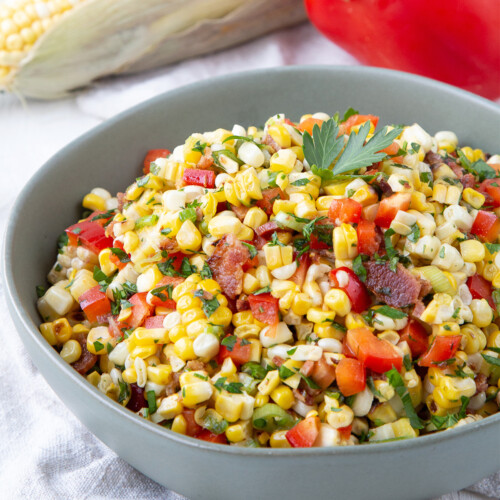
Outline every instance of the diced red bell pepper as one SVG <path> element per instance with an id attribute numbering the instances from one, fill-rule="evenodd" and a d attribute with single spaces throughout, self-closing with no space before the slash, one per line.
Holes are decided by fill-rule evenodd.
<path id="1" fill-rule="evenodd" d="M 231 358 L 234 363 L 238 366 L 246 363 L 250 360 L 251 354 L 251 345 L 249 344 L 242 345 L 242 339 L 238 337 L 235 343 L 231 350 L 225 345 L 221 345 L 217 358 L 217 361 L 220 366 L 227 357 Z"/>
<path id="2" fill-rule="evenodd" d="M 446 361 L 454 356 L 460 345 L 462 337 L 460 334 L 456 336 L 436 336 L 428 349 L 418 361 L 418 365 L 424 367 L 430 367 L 440 363 L 441 362 Z"/>
<path id="3" fill-rule="evenodd" d="M 314 232 L 310 235 L 310 239 L 309 246 L 310 250 L 320 250 L 327 249 L 331 248 L 326 242 L 319 239 Z M 318 220 L 315 224 L 315 226 L 330 225 L 334 225 L 336 221 L 327 217 L 324 219 Z"/>
<path id="4" fill-rule="evenodd" d="M 357 227 L 358 245 L 358 252 L 361 254 L 365 254 L 371 256 L 378 252 L 380 247 L 381 241 L 381 237 L 376 228 L 375 222 L 363 220 L 360 220 Z"/>
<path id="5" fill-rule="evenodd" d="M 150 329 L 163 328 L 163 323 L 165 316 L 163 315 L 157 315 L 153 316 L 147 317 L 144 323 L 144 327 L 147 329 Z"/>
<path id="6" fill-rule="evenodd" d="M 492 202 L 495 207 L 500 207 L 500 178 L 495 179 L 487 179 L 481 183 L 481 190 L 488 194 L 491 198 Z"/>
<path id="7" fill-rule="evenodd" d="M 341 134 L 350 134 L 353 127 L 363 124 L 370 120 L 375 128 L 378 124 L 379 118 L 378 116 L 370 115 L 364 115 L 356 114 L 351 116 L 344 122 L 339 125 L 339 130 Z"/>
<path id="8" fill-rule="evenodd" d="M 306 418 L 298 423 L 286 433 L 286 438 L 292 447 L 298 447 L 303 448 L 312 447 L 318 436 L 321 423 L 318 416 Z"/>
<path id="9" fill-rule="evenodd" d="M 500 233 L 500 220 L 495 213 L 479 210 L 474 221 L 471 229 L 471 233 L 478 236 L 487 242 L 494 242 L 497 238 Z"/>
<path id="10" fill-rule="evenodd" d="M 287 195 L 278 187 L 272 188 L 263 190 L 262 193 L 263 198 L 256 201 L 256 206 L 260 208 L 265 211 L 268 216 L 272 215 L 273 211 L 272 209 L 274 201 L 278 199 L 288 199 L 288 195 Z"/>
<path id="11" fill-rule="evenodd" d="M 182 412 L 187 425 L 186 432 L 187 436 L 196 437 L 204 429 L 196 423 L 194 416 L 195 410 L 193 409 L 189 409 L 185 408 Z"/>
<path id="12" fill-rule="evenodd" d="M 216 176 L 215 172 L 210 170 L 196 169 L 185 169 L 183 175 L 183 181 L 188 185 L 195 185 L 200 186 L 211 189 L 215 187 L 215 180 Z"/>
<path id="13" fill-rule="evenodd" d="M 397 193 L 381 200 L 374 223 L 382 228 L 388 228 L 399 210 L 405 211 L 409 209 L 411 198 L 411 193 Z"/>
<path id="14" fill-rule="evenodd" d="M 227 444 L 229 442 L 228 441 L 224 433 L 218 434 L 218 435 L 211 432 L 207 429 L 203 429 L 198 433 L 194 436 L 198 439 L 213 443 L 223 444 Z"/>
<path id="15" fill-rule="evenodd" d="M 360 361 L 368 368 L 378 373 L 384 373 L 394 367 L 400 372 L 403 362 L 402 356 L 390 342 L 378 338 L 372 332 L 366 328 L 348 329 L 347 336 L 347 343 Z"/>
<path id="16" fill-rule="evenodd" d="M 336 368 L 336 381 L 340 391 L 346 397 L 356 394 L 364 390 L 366 386 L 366 375 L 364 366 L 359 360 L 348 357 L 341 359 Z"/>
<path id="17" fill-rule="evenodd" d="M 360 220 L 363 207 L 360 203 L 356 201 L 349 198 L 343 199 L 336 199 L 332 200 L 329 210 L 329 218 L 336 222 L 339 221 L 342 223 L 358 223 Z"/>
<path id="18" fill-rule="evenodd" d="M 368 309 L 371 305 L 371 298 L 365 285 L 352 270 L 346 267 L 341 267 L 330 271 L 330 282 L 334 288 L 339 288 L 345 291 L 351 302 L 351 310 L 357 313 L 360 313 Z"/>
<path id="19" fill-rule="evenodd" d="M 80 306 L 85 313 L 88 319 L 92 323 L 97 322 L 100 317 L 104 317 L 111 312 L 111 305 L 109 300 L 105 293 L 101 292 L 99 284 L 83 293 L 79 298 Z"/>
<path id="20" fill-rule="evenodd" d="M 113 238 L 106 236 L 104 227 L 99 222 L 95 221 L 85 220 L 68 227 L 65 231 L 68 236 L 69 240 L 68 242 L 70 246 L 76 246 L 81 245 L 88 250 L 96 254 L 98 254 L 103 249 L 111 247 L 113 243 Z"/>
<path id="21" fill-rule="evenodd" d="M 127 327 L 128 326 L 116 320 L 118 316 L 109 316 L 108 318 L 109 330 L 111 335 L 115 338 L 119 338 L 123 337 L 123 331 L 121 331 Z"/>
<path id="22" fill-rule="evenodd" d="M 341 439 L 346 440 L 347 440 L 351 437 L 352 427 L 352 423 L 351 425 L 343 427 L 337 429 L 340 435 Z"/>
<path id="23" fill-rule="evenodd" d="M 493 291 L 491 283 L 481 276 L 476 274 L 468 278 L 467 285 L 471 294 L 473 299 L 486 299 L 491 307 L 495 310 L 496 306 L 492 294 Z"/>
<path id="24" fill-rule="evenodd" d="M 181 252 L 175 252 L 173 253 L 169 253 L 166 258 L 162 259 L 161 263 L 163 263 L 169 260 L 171 261 L 171 265 L 174 270 L 178 272 L 180 271 L 182 265 L 183 259 L 187 256 Z"/>
<path id="25" fill-rule="evenodd" d="M 296 283 L 301 288 L 303 284 L 310 264 L 310 256 L 306 253 L 300 257 L 297 269 L 293 275 L 288 279 Z"/>
<path id="26" fill-rule="evenodd" d="M 281 230 L 280 226 L 274 221 L 269 221 L 258 227 L 254 230 L 257 235 L 262 237 L 268 239 L 272 236 L 273 233 L 278 231 Z"/>
<path id="27" fill-rule="evenodd" d="M 256 295 L 249 295 L 248 298 L 253 317 L 258 320 L 269 325 L 275 324 L 279 322 L 279 300 L 271 295 L 269 292 Z"/>
<path id="28" fill-rule="evenodd" d="M 415 358 L 421 355 L 427 350 L 429 337 L 425 328 L 418 320 L 410 320 L 405 328 L 399 332 L 401 341 L 406 341 L 411 351 L 413 357 Z"/>
<path id="29" fill-rule="evenodd" d="M 152 315 L 154 307 L 147 303 L 146 299 L 147 295 L 147 292 L 140 292 L 133 295 L 128 299 L 132 306 L 132 311 L 130 316 L 123 322 L 130 328 L 135 328 L 142 325 L 144 323 L 145 319 Z"/>
<path id="30" fill-rule="evenodd" d="M 298 127 L 300 131 L 304 132 L 308 132 L 311 136 L 313 133 L 313 129 L 315 125 L 319 125 L 318 126 L 320 129 L 323 123 L 323 120 L 318 119 L 311 117 L 310 117 L 300 123 Z"/>
<path id="31" fill-rule="evenodd" d="M 144 164 L 143 168 L 144 174 L 148 174 L 150 171 L 150 166 L 151 162 L 153 162 L 158 158 L 164 158 L 168 157 L 171 153 L 168 149 L 153 149 L 149 150 L 144 159 Z"/>
<path id="32" fill-rule="evenodd" d="M 168 298 L 168 293 L 167 289 L 166 289 L 158 293 L 158 295 L 150 294 L 148 301 L 149 301 L 149 304 L 155 307 L 163 307 L 169 309 L 176 309 L 176 302 L 172 299 Z M 184 282 L 184 277 L 178 277 L 164 276 L 155 286 L 153 291 L 166 286 L 171 285 L 173 289 L 178 285 Z"/>
<path id="33" fill-rule="evenodd" d="M 121 261 L 119 257 L 116 254 L 112 253 L 110 255 L 110 261 L 116 265 L 119 270 L 123 269 L 127 264 L 127 263 Z M 116 248 L 124 251 L 124 247 L 123 243 L 119 240 L 118 239 L 114 239 L 112 248 Z"/>
<path id="34" fill-rule="evenodd" d="M 312 370 L 309 376 L 320 388 L 324 390 L 332 384 L 335 379 L 336 369 L 335 365 L 328 363 L 325 357 L 323 355 L 318 361 L 314 362 Z"/>

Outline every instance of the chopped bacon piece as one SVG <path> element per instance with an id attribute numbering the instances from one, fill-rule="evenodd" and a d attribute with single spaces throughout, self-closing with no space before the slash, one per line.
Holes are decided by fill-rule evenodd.
<path id="1" fill-rule="evenodd" d="M 95 364 L 97 362 L 98 356 L 89 352 L 87 348 L 87 338 L 86 334 L 82 333 L 72 337 L 78 341 L 81 347 L 82 352 L 80 358 L 76 362 L 72 363 L 73 368 L 77 371 L 82 375 L 85 375 Z"/>
<path id="2" fill-rule="evenodd" d="M 213 254 L 208 260 L 208 264 L 213 274 L 214 279 L 219 283 L 223 292 L 228 298 L 235 299 L 242 292 L 243 282 L 243 266 L 250 258 L 249 250 L 232 234 L 226 234 L 218 241 Z"/>
<path id="3" fill-rule="evenodd" d="M 476 394 L 482 392 L 486 391 L 488 388 L 488 380 L 487 376 L 481 373 L 475 377 L 476 389 L 477 389 Z"/>
<path id="4" fill-rule="evenodd" d="M 170 252 L 177 248 L 177 243 L 175 239 L 167 238 L 165 238 L 161 240 L 159 244 L 159 248 L 162 250 L 167 250 L 165 251 Z"/>
<path id="5" fill-rule="evenodd" d="M 271 147 L 275 152 L 279 151 L 281 148 L 272 137 L 268 134 L 267 133 L 263 139 L 262 138 L 262 143 L 267 145 Z"/>
<path id="6" fill-rule="evenodd" d="M 272 360 L 273 364 L 278 367 L 280 367 L 285 361 L 284 359 L 278 356 L 274 356 Z"/>
<path id="7" fill-rule="evenodd" d="M 375 295 L 378 300 L 387 304 L 393 307 L 405 307 L 411 304 L 416 304 L 421 295 L 422 291 L 426 292 L 427 286 L 423 287 L 423 281 L 413 275 L 402 265 L 398 262 L 395 273 L 391 270 L 388 263 L 381 263 L 374 261 L 369 261 L 363 264 L 367 271 L 367 278 L 365 284 L 370 291 Z"/>
<path id="8" fill-rule="evenodd" d="M 212 167 L 214 163 L 214 159 L 213 158 L 211 149 L 208 147 L 206 147 L 203 154 L 200 159 L 196 165 L 197 170 L 198 169 L 208 169 Z"/>
<path id="9" fill-rule="evenodd" d="M 242 205 L 238 207 L 234 205 L 230 205 L 232 211 L 233 211 L 242 223 L 246 215 L 250 208 Z"/>
<path id="10" fill-rule="evenodd" d="M 474 188 L 475 184 L 475 178 L 473 174 L 467 173 L 460 180 L 464 188 L 464 189 L 469 188 Z"/>
<path id="11" fill-rule="evenodd" d="M 126 202 L 126 194 L 122 192 L 118 192 L 116 198 L 117 196 L 118 203 L 118 207 L 117 207 L 120 212 L 123 210 L 123 207 Z"/>
<path id="12" fill-rule="evenodd" d="M 248 299 L 249 298 L 240 298 L 236 300 L 236 308 L 238 312 L 241 311 L 250 310 L 250 305 Z"/>

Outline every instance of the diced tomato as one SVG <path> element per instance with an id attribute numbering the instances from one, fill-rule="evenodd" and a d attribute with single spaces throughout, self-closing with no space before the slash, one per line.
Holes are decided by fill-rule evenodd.
<path id="1" fill-rule="evenodd" d="M 383 373 L 395 367 L 400 372 L 403 362 L 403 358 L 393 345 L 387 341 L 376 337 L 371 331 L 366 328 L 348 329 L 347 336 L 347 343 L 360 361 L 368 368 L 378 373 Z"/>
<path id="2" fill-rule="evenodd" d="M 153 162 L 158 158 L 164 158 L 168 157 L 171 153 L 169 150 L 165 149 L 152 149 L 154 150 L 149 150 L 144 159 L 144 165 L 143 170 L 146 175 L 150 172 L 150 166 L 151 162 Z"/>
<path id="3" fill-rule="evenodd" d="M 496 306 L 492 294 L 493 291 L 491 283 L 481 276 L 476 274 L 468 278 L 467 285 L 471 294 L 473 299 L 486 299 L 491 307 L 495 310 Z"/>
<path id="4" fill-rule="evenodd" d="M 321 423 L 318 416 L 306 418 L 298 423 L 286 433 L 286 438 L 292 447 L 298 447 L 303 448 L 312 447 L 318 436 Z"/>
<path id="5" fill-rule="evenodd" d="M 273 211 L 272 209 L 274 201 L 277 199 L 288 199 L 288 195 L 287 195 L 278 187 L 272 188 L 263 190 L 262 193 L 263 198 L 261 200 L 257 200 L 256 205 L 258 207 L 265 211 L 268 216 L 272 215 Z"/>
<path id="6" fill-rule="evenodd" d="M 462 337 L 460 334 L 456 336 L 436 336 L 428 349 L 418 361 L 418 366 L 430 367 L 444 361 L 446 361 L 454 356 L 460 345 Z"/>
<path id="7" fill-rule="evenodd" d="M 116 265 L 119 270 L 123 269 L 127 264 L 127 263 L 121 261 L 119 257 L 116 254 L 112 253 L 110 255 L 110 261 Z M 112 248 L 116 248 L 124 251 L 124 247 L 123 243 L 119 240 L 114 238 Z"/>
<path id="8" fill-rule="evenodd" d="M 346 267 L 341 267 L 330 271 L 330 282 L 334 288 L 339 288 L 345 291 L 351 302 L 351 310 L 357 313 L 363 312 L 371 306 L 371 298 L 365 285 L 352 270 Z"/>
<path id="9" fill-rule="evenodd" d="M 227 439 L 224 433 L 222 433 L 218 435 L 213 433 L 206 429 L 202 429 L 199 433 L 197 433 L 195 437 L 198 439 L 214 443 L 223 444 L 227 444 Z"/>
<path id="10" fill-rule="evenodd" d="M 101 211 L 93 211 L 85 220 L 92 222 L 95 222 L 102 226 L 106 226 L 108 221 L 113 217 L 113 214 L 109 215 L 111 214 Z M 102 217 L 104 213 L 105 215 L 106 213 L 106 217 Z"/>
<path id="11" fill-rule="evenodd" d="M 381 237 L 377 231 L 375 222 L 370 221 L 360 220 L 357 227 L 358 245 L 358 252 L 361 254 L 365 254 L 371 256 L 378 252 L 380 245 L 381 241 Z"/>
<path id="12" fill-rule="evenodd" d="M 98 254 L 103 249 L 111 247 L 113 243 L 113 238 L 106 236 L 104 227 L 96 221 L 85 220 L 68 227 L 65 231 L 68 236 L 70 246 L 74 246 L 81 245 L 88 250 L 96 254 Z"/>
<path id="13" fill-rule="evenodd" d="M 182 412 L 187 424 L 186 433 L 188 436 L 195 437 L 204 429 L 196 423 L 194 416 L 195 410 L 193 409 L 187 409 L 185 408 Z"/>
<path id="14" fill-rule="evenodd" d="M 344 199 L 332 200 L 329 210 L 329 218 L 335 221 L 339 220 L 343 223 L 358 223 L 360 220 L 363 207 L 362 204 L 356 201 L 349 198 Z"/>
<path id="15" fill-rule="evenodd" d="M 394 141 L 391 145 L 384 149 L 379 152 L 381 152 L 385 153 L 391 157 L 391 161 L 397 163 L 402 163 L 403 161 L 403 156 L 392 156 L 397 154 L 400 148 L 399 144 L 398 143 Z"/>
<path id="16" fill-rule="evenodd" d="M 495 179 L 487 179 L 481 183 L 481 190 L 488 194 L 490 196 L 495 207 L 500 207 L 500 177 Z M 500 170 L 500 165 L 499 168 Z"/>
<path id="17" fill-rule="evenodd" d="M 154 310 L 154 306 L 149 305 L 146 300 L 147 292 L 140 292 L 133 295 L 128 299 L 132 306 L 132 310 L 131 314 L 124 323 L 126 323 L 129 328 L 134 328 L 142 325 L 146 318 L 152 315 Z"/>
<path id="18" fill-rule="evenodd" d="M 331 385 L 335 379 L 335 374 L 336 368 L 334 364 L 329 364 L 323 355 L 318 361 L 314 362 L 312 370 L 310 376 L 315 383 L 322 389 L 325 389 Z"/>
<path id="19" fill-rule="evenodd" d="M 111 305 L 109 300 L 105 293 L 101 292 L 99 284 L 83 293 L 79 298 L 80 306 L 85 313 L 88 319 L 92 323 L 97 322 L 99 317 L 103 317 L 111 312 Z"/>
<path id="20" fill-rule="evenodd" d="M 352 423 L 351 425 L 343 427 L 337 429 L 340 435 L 341 439 L 346 440 L 347 440 L 350 438 L 352 430 Z"/>
<path id="21" fill-rule="evenodd" d="M 426 330 L 420 322 L 416 320 L 410 320 L 406 327 L 399 332 L 401 341 L 406 341 L 409 347 L 414 358 L 418 357 L 426 351 L 428 347 L 428 340 L 429 338 Z"/>
<path id="22" fill-rule="evenodd" d="M 269 325 L 275 324 L 279 322 L 279 300 L 271 295 L 270 293 L 263 293 L 258 295 L 249 295 L 248 298 L 253 317 L 258 320 Z"/>
<path id="23" fill-rule="evenodd" d="M 303 121 L 299 124 L 299 130 L 303 132 L 308 132 L 312 136 L 313 132 L 314 125 L 319 125 L 317 126 L 321 128 L 322 124 L 323 124 L 323 120 L 318 119 L 311 117 Z"/>
<path id="24" fill-rule="evenodd" d="M 399 210 L 405 211 L 409 209 L 411 198 L 411 193 L 397 193 L 381 200 L 375 219 L 375 224 L 384 228 L 388 228 Z"/>
<path id="25" fill-rule="evenodd" d="M 297 269 L 293 275 L 288 279 L 296 284 L 301 288 L 305 280 L 306 274 L 310 264 L 310 256 L 306 253 L 300 257 Z"/>
<path id="26" fill-rule="evenodd" d="M 339 128 L 341 134 L 349 134 L 354 126 L 360 125 L 365 123 L 366 121 L 370 120 L 375 128 L 379 122 L 379 117 L 372 115 L 363 115 L 357 114 L 349 117 L 345 122 L 341 123 Z"/>
<path id="27" fill-rule="evenodd" d="M 150 293 L 149 300 L 150 305 L 156 307 L 164 307 L 168 309 L 176 309 L 176 302 L 172 299 L 168 297 L 168 289 L 164 289 L 166 290 L 161 291 L 156 295 Z M 156 290 L 169 285 L 173 288 L 180 284 L 184 282 L 184 278 L 178 277 L 164 276 L 155 286 L 153 290 Z"/>
<path id="28" fill-rule="evenodd" d="M 109 330 L 111 335 L 115 338 L 119 338 L 123 337 L 123 331 L 121 331 L 127 327 L 128 326 L 118 321 L 117 320 L 117 316 L 109 316 L 108 318 Z"/>
<path id="29" fill-rule="evenodd" d="M 244 263 L 242 266 L 243 271 L 246 272 L 250 269 L 258 267 L 259 263 L 258 256 L 256 256 Z"/>
<path id="30" fill-rule="evenodd" d="M 165 316 L 163 315 L 157 315 L 153 316 L 147 317 L 144 323 L 144 327 L 147 329 L 150 329 L 163 328 L 163 323 Z"/>
<path id="31" fill-rule="evenodd" d="M 250 360 L 251 354 L 251 345 L 249 344 L 242 345 L 242 339 L 238 337 L 235 343 L 231 350 L 227 347 L 223 345 L 220 346 L 220 348 L 217 359 L 218 364 L 221 365 L 227 357 L 231 358 L 234 363 L 239 366 L 246 363 Z"/>
<path id="32" fill-rule="evenodd" d="M 171 262 L 172 267 L 175 271 L 179 272 L 181 268 L 183 260 L 186 256 L 186 255 L 180 252 L 176 252 L 172 253 L 169 253 L 167 257 L 161 261 L 164 262 L 170 260 Z"/>
<path id="33" fill-rule="evenodd" d="M 215 172 L 210 170 L 194 169 L 184 169 L 183 180 L 187 185 L 195 185 L 200 186 L 211 189 L 215 187 Z"/>
<path id="34" fill-rule="evenodd" d="M 258 227 L 254 230 L 257 235 L 267 239 L 271 237 L 273 233 L 281 229 L 275 221 L 269 221 Z"/>
<path id="35" fill-rule="evenodd" d="M 494 242 L 497 238 L 500 233 L 500 220 L 495 213 L 479 210 L 477 214 L 471 229 L 471 233 L 480 237 L 484 240 L 488 242 Z"/>
<path id="36" fill-rule="evenodd" d="M 364 366 L 359 360 L 348 357 L 341 359 L 336 368 L 336 382 L 342 394 L 347 397 L 358 393 L 364 390 L 366 386 L 366 375 Z"/>
<path id="37" fill-rule="evenodd" d="M 313 232 L 310 236 L 310 240 L 309 244 L 310 250 L 320 250 L 332 248 L 324 241 L 321 241 Z M 315 226 L 329 225 L 333 225 L 335 223 L 334 220 L 327 217 L 316 222 Z"/>

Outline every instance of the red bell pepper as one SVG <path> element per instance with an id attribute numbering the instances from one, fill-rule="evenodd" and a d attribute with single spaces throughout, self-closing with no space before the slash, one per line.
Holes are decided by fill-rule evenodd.
<path id="1" fill-rule="evenodd" d="M 467 285 L 471 294 L 473 299 L 486 299 L 491 307 L 496 311 L 496 306 L 492 296 L 493 289 L 491 283 L 481 276 L 476 274 L 468 278 Z"/>
<path id="2" fill-rule="evenodd" d="M 481 184 L 480 189 L 483 192 L 491 199 L 491 203 L 496 207 L 500 207 L 500 177 L 495 179 L 488 179 L 484 180 Z"/>
<path id="3" fill-rule="evenodd" d="M 92 323 L 97 322 L 99 318 L 105 316 L 111 312 L 111 305 L 109 300 L 105 293 L 101 292 L 99 284 L 83 293 L 79 298 L 80 306 L 85 313 L 88 319 Z"/>
<path id="4" fill-rule="evenodd" d="M 351 425 L 340 428 L 337 429 L 340 435 L 341 439 L 346 440 L 347 440 L 350 438 L 352 430 L 352 423 Z"/>
<path id="5" fill-rule="evenodd" d="M 319 433 L 321 424 L 319 417 L 308 417 L 298 423 L 286 433 L 286 438 L 292 447 L 312 447 Z"/>
<path id="6" fill-rule="evenodd" d="M 164 158 L 168 157 L 171 153 L 168 149 L 152 149 L 154 150 L 149 150 L 144 159 L 144 164 L 143 168 L 144 174 L 148 174 L 150 171 L 150 166 L 151 162 L 153 162 L 158 158 Z"/>
<path id="7" fill-rule="evenodd" d="M 493 99 L 500 97 L 500 31 L 498 27 L 499 6 L 497 1 L 487 0 L 442 0 L 438 2 L 431 0 L 386 1 L 382 0 L 305 0 L 306 9 L 312 22 L 323 34 L 350 53 L 364 64 L 401 70 L 437 79 Z"/>
<path id="8" fill-rule="evenodd" d="M 186 432 L 187 436 L 196 437 L 204 429 L 196 423 L 194 416 L 195 410 L 193 409 L 187 409 L 185 408 L 182 412 L 187 425 Z"/>
<path id="9" fill-rule="evenodd" d="M 460 345 L 462 337 L 460 334 L 456 336 L 436 336 L 428 349 L 418 361 L 418 365 L 424 367 L 430 367 L 440 363 L 441 362 L 446 361 L 454 356 Z"/>
<path id="10" fill-rule="evenodd" d="M 399 210 L 405 211 L 409 209 L 411 198 L 411 193 L 397 193 L 381 200 L 375 219 L 375 224 L 384 228 L 388 228 Z"/>
<path id="11" fill-rule="evenodd" d="M 360 220 L 363 207 L 360 202 L 347 198 L 345 199 L 332 200 L 329 210 L 329 218 L 335 221 L 339 221 L 342 223 L 358 223 Z"/>
<path id="12" fill-rule="evenodd" d="M 87 220 L 81 221 L 67 228 L 65 231 L 68 236 L 68 244 L 71 246 L 76 246 L 81 245 L 88 250 L 98 255 L 100 251 L 113 245 L 113 238 L 106 236 L 104 227 L 97 221 Z"/>
<path id="13" fill-rule="evenodd" d="M 309 376 L 321 389 L 325 389 L 331 385 L 335 379 L 336 369 L 335 365 L 329 364 L 324 356 L 314 363 L 312 370 Z"/>
<path id="14" fill-rule="evenodd" d="M 251 354 L 251 346 L 248 342 L 242 345 L 242 338 L 237 338 L 234 344 L 230 350 L 226 345 L 221 345 L 217 358 L 217 361 L 220 366 L 226 358 L 231 358 L 234 363 L 238 366 L 246 363 L 250 360 Z"/>
<path id="15" fill-rule="evenodd" d="M 253 317 L 258 320 L 269 325 L 273 325 L 279 322 L 279 300 L 271 295 L 270 293 L 262 293 L 257 295 L 249 295 L 248 298 Z"/>
<path id="16" fill-rule="evenodd" d="M 272 188 L 263 190 L 262 193 L 263 198 L 256 201 L 255 205 L 265 211 L 268 216 L 272 215 L 273 211 L 272 209 L 274 201 L 277 199 L 288 199 L 288 195 L 287 195 L 278 187 Z"/>
<path id="17" fill-rule="evenodd" d="M 406 327 L 399 332 L 401 341 L 406 341 L 411 351 L 413 357 L 415 358 L 421 355 L 427 350 L 429 337 L 426 330 L 421 323 L 415 320 L 410 320 Z"/>
<path id="18" fill-rule="evenodd" d="M 147 317 L 144 323 L 144 327 L 147 329 L 150 329 L 163 328 L 163 323 L 165 316 L 163 315 L 157 315 L 153 316 Z"/>
<path id="19" fill-rule="evenodd" d="M 358 245 L 358 252 L 361 254 L 365 254 L 371 256 L 378 252 L 381 242 L 381 237 L 376 228 L 376 224 L 372 221 L 360 220 L 357 227 Z"/>
<path id="20" fill-rule="evenodd" d="M 198 439 L 213 443 L 223 444 L 227 444 L 228 442 L 226 437 L 224 433 L 218 434 L 218 435 L 213 433 L 206 429 L 204 429 L 197 433 L 195 437 Z"/>
<path id="21" fill-rule="evenodd" d="M 298 267 L 294 274 L 288 279 L 294 282 L 301 288 L 303 284 L 310 264 L 310 259 L 309 255 L 305 252 L 299 259 Z"/>
<path id="22" fill-rule="evenodd" d="M 471 233 L 478 236 L 484 240 L 488 242 L 494 242 L 497 238 L 500 233 L 500 220 L 495 213 L 479 210 L 474 221 L 471 229 Z"/>
<path id="23" fill-rule="evenodd" d="M 183 176 L 183 181 L 188 185 L 195 185 L 200 186 L 211 189 L 215 187 L 215 180 L 216 176 L 214 172 L 210 170 L 194 169 L 185 169 Z"/>
<path id="24" fill-rule="evenodd" d="M 147 303 L 146 299 L 147 297 L 147 292 L 140 292 L 133 295 L 128 299 L 132 306 L 132 310 L 131 315 L 123 322 L 130 328 L 135 328 L 143 324 L 146 318 L 152 315 L 154 307 Z"/>
<path id="25" fill-rule="evenodd" d="M 347 343 L 351 349 L 356 355 L 363 365 L 378 373 L 383 373 L 395 367 L 400 372 L 403 362 L 402 356 L 390 342 L 378 338 L 372 332 L 366 328 L 355 328 L 347 331 Z"/>
<path id="26" fill-rule="evenodd" d="M 359 360 L 347 357 L 342 359 L 341 359 L 336 368 L 336 379 L 339 389 L 343 395 L 347 397 L 358 393 L 364 390 L 366 386 L 366 374 L 364 366 Z"/>
<path id="27" fill-rule="evenodd" d="M 344 290 L 351 302 L 351 310 L 357 313 L 360 313 L 368 309 L 372 303 L 368 291 L 363 283 L 353 271 L 346 267 L 340 267 L 331 271 L 329 276 L 332 287 Z"/>

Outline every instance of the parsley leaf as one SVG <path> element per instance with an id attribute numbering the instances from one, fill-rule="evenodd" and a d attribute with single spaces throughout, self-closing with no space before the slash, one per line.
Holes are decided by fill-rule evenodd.
<path id="1" fill-rule="evenodd" d="M 353 261 L 353 270 L 358 277 L 359 277 L 362 282 L 365 282 L 367 277 L 367 273 L 366 269 L 363 264 L 363 260 L 366 260 L 367 256 L 362 254 L 359 254 Z"/>
<path id="2" fill-rule="evenodd" d="M 121 263 L 126 263 L 130 262 L 130 258 L 127 253 L 123 250 L 119 248 L 110 248 L 111 252 L 115 255 L 117 256 Z"/>
<path id="3" fill-rule="evenodd" d="M 207 143 L 202 143 L 199 139 L 192 148 L 193 151 L 199 152 L 202 154 L 204 154 L 205 148 L 207 147 Z"/>
<path id="4" fill-rule="evenodd" d="M 146 395 L 148 404 L 149 414 L 153 414 L 157 411 L 156 396 L 154 390 L 149 390 L 151 391 L 147 391 Z"/>
<path id="5" fill-rule="evenodd" d="M 284 380 L 294 375 L 295 373 L 294 371 L 290 369 L 283 365 L 282 364 L 279 368 L 279 377 L 283 380 Z"/>
<path id="6" fill-rule="evenodd" d="M 287 246 L 283 244 L 278 238 L 277 232 L 274 232 L 272 235 L 271 239 L 268 244 L 270 246 L 277 246 L 283 247 Z"/>
<path id="7" fill-rule="evenodd" d="M 411 227 L 411 232 L 407 235 L 407 239 L 412 242 L 415 243 L 417 242 L 420 237 L 420 229 L 416 222 L 415 225 L 414 223 Z"/>
<path id="8" fill-rule="evenodd" d="M 254 378 L 260 380 L 264 379 L 267 373 L 267 370 L 258 363 L 256 362 L 246 362 L 242 367 L 241 371 L 248 374 Z"/>
<path id="9" fill-rule="evenodd" d="M 484 354 L 481 354 L 481 355 L 485 361 L 492 365 L 500 367 L 500 358 L 498 358 Z M 489 347 L 488 349 L 490 349 Z"/>
<path id="10" fill-rule="evenodd" d="M 351 107 L 349 107 L 344 114 L 343 119 L 342 117 L 341 123 L 342 123 L 348 120 L 351 116 L 358 115 L 359 113 L 359 111 L 354 109 Z"/>
<path id="11" fill-rule="evenodd" d="M 291 182 L 291 185 L 298 186 L 302 186 L 306 185 L 311 182 L 310 179 L 306 178 L 300 178 L 302 179 L 298 179 L 295 181 Z"/>
<path id="12" fill-rule="evenodd" d="M 204 262 L 203 267 L 200 272 L 200 275 L 202 279 L 212 279 L 212 276 L 213 278 L 212 272 L 207 262 Z"/>
<path id="13" fill-rule="evenodd" d="M 266 286 L 252 293 L 252 295 L 257 295 L 265 293 L 270 293 L 271 291 L 271 290 L 270 286 Z"/>
<path id="14" fill-rule="evenodd" d="M 340 153 L 344 145 L 343 137 L 338 137 L 339 128 L 337 123 L 332 119 L 322 123 L 321 129 L 317 124 L 314 125 L 312 137 L 306 130 L 303 135 L 303 144 L 304 156 L 311 167 L 314 165 L 318 171 L 328 171 L 330 166 Z M 333 174 L 329 172 L 330 179 Z"/>
<path id="15" fill-rule="evenodd" d="M 107 276 L 99 267 L 95 266 L 93 272 L 93 277 L 95 281 L 97 281 L 100 286 L 100 291 L 105 292 L 113 279 L 113 276 Z"/>
<path id="16" fill-rule="evenodd" d="M 249 251 L 250 255 L 250 259 L 253 259 L 256 255 L 257 257 L 257 251 L 254 245 L 250 244 L 251 243 L 242 242 L 242 243 Z M 274 232 L 273 237 L 276 236 L 276 232 L 275 234 Z"/>
<path id="17" fill-rule="evenodd" d="M 120 388 L 118 399 L 118 403 L 122 403 L 128 399 L 130 395 L 130 391 L 129 386 L 126 382 L 119 381 L 119 390 Z"/>
<path id="18" fill-rule="evenodd" d="M 135 221 L 135 230 L 140 229 L 149 226 L 155 225 L 158 221 L 159 218 L 158 215 L 153 214 L 155 215 L 149 215 L 141 217 Z"/>
<path id="19" fill-rule="evenodd" d="M 36 293 L 38 298 L 43 297 L 46 291 L 45 287 L 39 285 L 37 286 L 36 287 Z"/>
<path id="20" fill-rule="evenodd" d="M 496 171 L 482 159 L 478 160 L 473 163 L 470 162 L 465 155 L 459 148 L 457 151 L 462 167 L 467 171 L 478 177 L 481 182 L 487 179 L 498 177 Z"/>
<path id="21" fill-rule="evenodd" d="M 492 254 L 499 252 L 500 252 L 500 244 L 489 243 L 485 243 L 485 245 L 489 252 Z"/>
<path id="22" fill-rule="evenodd" d="M 196 266 L 192 266 L 189 262 L 188 258 L 184 257 L 182 261 L 181 267 L 179 272 L 177 274 L 183 277 L 187 277 L 197 272 L 197 270 Z"/>

